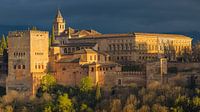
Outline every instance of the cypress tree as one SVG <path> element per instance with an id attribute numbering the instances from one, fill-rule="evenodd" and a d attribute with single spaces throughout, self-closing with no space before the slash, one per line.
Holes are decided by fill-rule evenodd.
<path id="1" fill-rule="evenodd" d="M 101 92 L 99 84 L 97 82 L 96 90 L 96 94 L 95 98 L 98 102 L 100 100 L 101 96 Z"/>
<path id="2" fill-rule="evenodd" d="M 6 40 L 4 35 L 3 34 L 1 41 L 1 45 L 2 49 L 6 49 L 7 47 L 7 45 Z"/>
<path id="3" fill-rule="evenodd" d="M 51 38 L 49 38 L 49 48 L 51 46 L 52 42 L 51 43 Z"/>
<path id="4" fill-rule="evenodd" d="M 52 31 L 51 42 L 51 46 L 52 44 L 53 42 L 54 44 L 55 38 L 54 31 L 54 27 L 52 27 Z"/>
<path id="5" fill-rule="evenodd" d="M 3 54 L 3 52 L 7 47 L 7 45 L 6 40 L 4 34 L 1 39 L 0 48 L 0 54 Z"/>

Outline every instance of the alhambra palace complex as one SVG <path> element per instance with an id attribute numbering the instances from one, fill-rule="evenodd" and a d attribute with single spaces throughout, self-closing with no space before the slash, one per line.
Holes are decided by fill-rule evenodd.
<path id="1" fill-rule="evenodd" d="M 42 77 L 48 73 L 54 76 L 58 84 L 74 86 L 79 84 L 81 79 L 87 76 L 91 77 L 94 85 L 99 84 L 105 88 L 110 88 L 114 86 L 128 86 L 132 84 L 135 84 L 139 86 L 146 86 L 153 81 L 156 81 L 162 83 L 177 83 L 176 77 L 178 73 L 168 73 L 170 68 L 177 67 L 178 70 L 185 67 L 185 65 L 175 62 L 185 53 L 190 53 L 192 45 L 192 38 L 183 35 L 167 34 L 141 33 L 111 34 L 102 34 L 94 30 L 77 30 L 66 26 L 65 21 L 60 12 L 59 9 L 53 23 L 55 39 L 49 48 L 49 33 L 45 31 L 32 30 L 22 31 L 17 31 L 9 32 L 8 37 L 8 62 L 7 64 L 2 61 L 0 56 L 0 64 L 8 65 L 8 72 L 0 72 L 7 75 L 6 77 L 2 77 L 1 82 L 6 88 L 7 92 L 14 90 L 28 96 L 35 95 L 40 84 Z M 186 76 L 183 72 L 181 81 L 186 82 Z M 194 67 L 199 67 L 199 65 L 194 65 Z"/>

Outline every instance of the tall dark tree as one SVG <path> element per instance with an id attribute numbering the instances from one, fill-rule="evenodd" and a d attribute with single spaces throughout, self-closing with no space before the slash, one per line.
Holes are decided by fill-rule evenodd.
<path id="1" fill-rule="evenodd" d="M 52 42 L 53 44 L 55 40 L 54 27 L 52 27 L 52 31 L 51 38 L 51 44 L 52 46 Z"/>
<path id="2" fill-rule="evenodd" d="M 96 96 L 95 97 L 97 101 L 99 101 L 101 97 L 101 92 L 99 84 L 97 82 L 96 91 Z"/>
<path id="3" fill-rule="evenodd" d="M 6 40 L 4 34 L 1 39 L 0 48 L 0 54 L 3 54 L 3 52 L 7 47 L 7 45 Z"/>

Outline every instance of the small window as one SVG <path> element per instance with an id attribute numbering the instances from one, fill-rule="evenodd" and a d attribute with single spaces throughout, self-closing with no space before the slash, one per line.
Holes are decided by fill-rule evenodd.
<path id="1" fill-rule="evenodd" d="M 66 69 L 67 68 L 62 68 L 62 71 L 65 71 Z"/>
<path id="2" fill-rule="evenodd" d="M 21 65 L 18 65 L 18 69 L 21 69 Z"/>
<path id="3" fill-rule="evenodd" d="M 93 66 L 91 69 L 92 73 L 94 70 Z"/>
<path id="4" fill-rule="evenodd" d="M 98 61 L 100 61 L 100 55 L 98 55 Z"/>
<path id="5" fill-rule="evenodd" d="M 35 65 L 35 69 L 37 69 L 37 65 Z"/>
<path id="6" fill-rule="evenodd" d="M 118 79 L 118 85 L 122 85 L 122 79 Z"/>
<path id="7" fill-rule="evenodd" d="M 39 64 L 38 67 L 39 70 L 41 68 Z"/>
<path id="8" fill-rule="evenodd" d="M 14 65 L 14 69 L 18 68 L 16 67 L 18 66 Z"/>
<path id="9" fill-rule="evenodd" d="M 25 69 L 25 65 L 23 65 L 23 69 Z"/>
<path id="10" fill-rule="evenodd" d="M 92 56 L 90 56 L 90 60 L 92 60 Z"/>
<path id="11" fill-rule="evenodd" d="M 94 55 L 94 60 L 96 60 L 96 55 Z"/>

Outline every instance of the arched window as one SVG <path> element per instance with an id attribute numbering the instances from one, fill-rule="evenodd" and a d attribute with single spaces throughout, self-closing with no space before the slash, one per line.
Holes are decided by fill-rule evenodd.
<path id="1" fill-rule="evenodd" d="M 118 79 L 118 80 L 117 84 L 120 85 L 122 85 L 122 79 Z"/>

